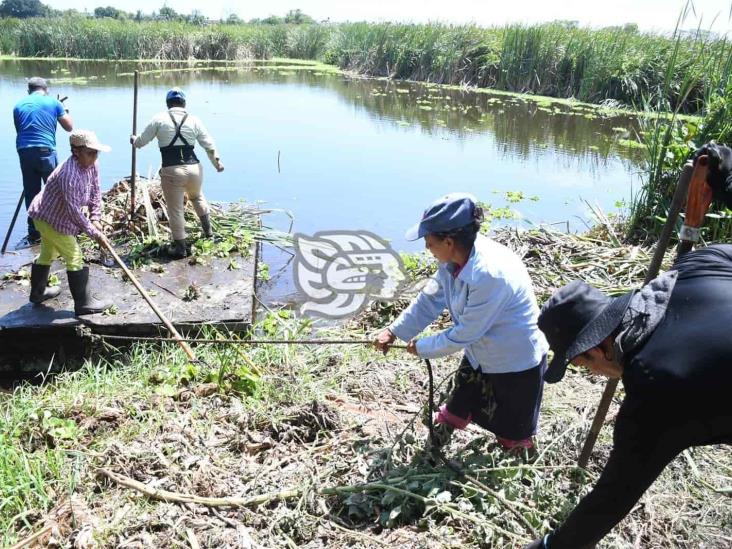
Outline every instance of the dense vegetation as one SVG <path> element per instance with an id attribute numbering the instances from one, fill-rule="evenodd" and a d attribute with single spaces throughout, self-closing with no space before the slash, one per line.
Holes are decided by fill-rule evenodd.
<path id="1" fill-rule="evenodd" d="M 700 35 L 667 37 L 639 32 L 634 25 L 593 30 L 559 22 L 532 26 L 516 25 L 488 28 L 473 26 L 353 23 L 339 24 L 195 24 L 179 20 L 136 21 L 108 18 L 58 17 L 0 20 L 0 53 L 16 55 L 122 59 L 237 59 L 279 57 L 316 59 L 368 75 L 484 87 L 577 99 L 595 103 L 608 102 L 634 106 L 662 92 L 669 107 L 687 113 L 701 112 L 708 89 L 718 85 L 731 48 L 725 40 L 712 40 Z M 676 83 L 689 81 L 689 89 L 682 91 Z"/>

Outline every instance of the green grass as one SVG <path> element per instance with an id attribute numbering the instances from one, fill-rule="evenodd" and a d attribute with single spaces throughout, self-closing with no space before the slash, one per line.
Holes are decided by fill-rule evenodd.
<path id="1" fill-rule="evenodd" d="M 88 359 L 79 371 L 60 374 L 41 386 L 22 385 L 11 395 L 0 395 L 0 546 L 7 546 L 40 529 L 48 512 L 68 495 L 99 520 L 93 534 L 100 546 L 118 546 L 141 534 L 154 547 L 185 545 L 190 528 L 203 546 L 232 546 L 239 526 L 246 529 L 258 544 L 269 547 L 302 546 L 318 543 L 334 547 L 393 544 L 408 539 L 418 546 L 439 540 L 449 546 L 520 546 L 532 537 L 525 524 L 543 533 L 565 517 L 598 474 L 611 445 L 611 429 L 603 429 L 588 472 L 581 474 L 574 465 L 603 385 L 573 369 L 562 384 L 547 386 L 542 409 L 538 461 L 526 464 L 495 449 L 492 434 L 473 428 L 457 433 L 445 451 L 489 487 L 489 493 L 466 482 L 448 468 L 430 461 L 423 451 L 426 430 L 419 420 L 427 392 L 424 363 L 395 349 L 386 357 L 364 346 L 274 346 L 197 345 L 194 350 L 205 363 L 190 364 L 176 345 L 155 346 L 140 342 L 117 352 L 98 344 L 101 355 Z M 640 537 L 655 546 L 693 546 L 712 543 L 732 525 L 729 508 L 718 503 L 729 482 L 729 453 L 717 448 L 698 448 L 671 464 L 638 505 L 604 542 L 607 547 L 627 547 Z M 161 503 L 96 476 L 99 466 L 167 490 L 213 496 L 255 496 L 293 489 L 299 497 L 287 500 L 267 497 L 257 508 L 206 510 L 201 507 Z M 551 262 L 535 254 L 527 260 L 536 285 L 543 279 L 546 289 L 577 270 L 563 270 L 566 259 L 596 248 L 585 236 L 558 235 L 559 246 Z M 363 338 L 389 323 L 408 300 L 375 306 L 359 318 L 360 331 L 333 328 L 314 337 Z M 286 339 L 311 337 L 311 324 L 296 320 L 290 310 L 267 313 L 256 329 L 259 336 Z M 408 272 L 417 279 L 427 275 L 435 266 L 423 253 L 403 256 Z M 439 393 L 461 358 L 457 355 L 433 362 Z M 503 231 L 507 244 L 525 247 L 533 235 Z M 610 272 L 606 254 L 604 261 L 594 272 L 605 280 Z M 626 284 L 625 275 L 611 275 L 611 284 Z M 637 278 L 643 273 L 633 269 L 622 272 Z M 534 235 L 543 241 L 550 236 L 545 232 Z M 60 542 L 70 543 L 68 530 Z"/>
<path id="2" fill-rule="evenodd" d="M 0 54 L 27 57 L 181 60 L 193 59 L 228 60 L 280 58 L 312 59 L 367 75 L 493 89 L 616 106 L 639 106 L 649 96 L 662 96 L 665 106 L 680 113 L 698 113 L 703 110 L 706 87 L 723 73 L 728 54 L 726 41 L 705 41 L 704 57 L 699 55 L 699 40 L 692 37 L 667 37 L 624 28 L 589 29 L 553 23 L 484 28 L 471 25 L 364 23 L 349 23 L 329 25 L 217 25 L 199 26 L 178 22 L 140 22 L 75 18 L 53 18 L 20 20 L 6 19 L 0 21 Z M 682 91 L 676 82 L 690 83 Z"/>

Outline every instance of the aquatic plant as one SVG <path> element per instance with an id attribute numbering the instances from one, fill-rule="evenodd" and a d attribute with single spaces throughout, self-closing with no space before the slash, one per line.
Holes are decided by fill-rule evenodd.
<path id="1" fill-rule="evenodd" d="M 660 233 L 683 165 L 688 161 L 695 149 L 710 140 L 729 143 L 732 139 L 732 83 L 729 78 L 732 73 L 732 45 L 725 39 L 714 41 L 701 31 L 695 33 L 692 42 L 678 29 L 687 14 L 682 12 L 674 36 L 674 46 L 665 66 L 662 87 L 643 97 L 642 107 L 648 115 L 640 119 L 640 137 L 646 153 L 642 174 L 642 186 L 631 198 L 626 236 L 634 239 L 653 238 Z M 704 234 L 706 239 L 729 241 L 732 236 L 732 225 L 728 211 L 712 211 L 708 216 L 709 222 Z M 691 96 L 699 96 L 701 118 L 695 120 L 681 119 L 679 115 Z M 660 116 L 661 112 L 671 113 L 671 116 Z M 692 54 L 691 61 L 686 55 Z"/>

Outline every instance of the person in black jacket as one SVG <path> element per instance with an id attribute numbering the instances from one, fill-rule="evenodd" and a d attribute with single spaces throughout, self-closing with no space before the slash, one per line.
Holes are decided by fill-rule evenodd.
<path id="1" fill-rule="evenodd" d="M 707 182 L 713 190 L 714 199 L 724 204 L 728 208 L 732 208 L 732 149 L 726 146 L 717 144 L 713 142 L 709 142 L 697 150 L 694 154 L 694 161 L 701 156 L 704 155 L 708 157 L 708 169 Z"/>
<path id="2" fill-rule="evenodd" d="M 558 290 L 544 305 L 538 323 L 555 355 L 544 377 L 547 382 L 558 382 L 564 375 L 568 363 L 587 367 L 591 372 L 613 378 L 622 378 L 626 394 L 616 419 L 612 452 L 597 483 L 557 529 L 528 545 L 526 549 L 580 549 L 594 547 L 630 510 L 668 464 L 686 448 L 703 445 L 732 444 L 732 408 L 728 401 L 732 385 L 732 337 L 728 334 L 732 320 L 732 245 L 715 245 L 688 253 L 677 260 L 671 269 L 641 289 L 613 299 L 583 282 L 575 281 Z"/>

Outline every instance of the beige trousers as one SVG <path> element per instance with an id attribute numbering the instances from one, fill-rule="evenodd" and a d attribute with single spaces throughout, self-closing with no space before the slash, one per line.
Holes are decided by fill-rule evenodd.
<path id="1" fill-rule="evenodd" d="M 187 194 L 199 218 L 209 213 L 209 206 L 201 190 L 203 174 L 201 164 L 197 164 L 163 167 L 160 171 L 161 185 L 164 197 L 167 204 L 170 228 L 174 240 L 182 240 L 186 238 L 184 214 L 184 195 Z"/>

